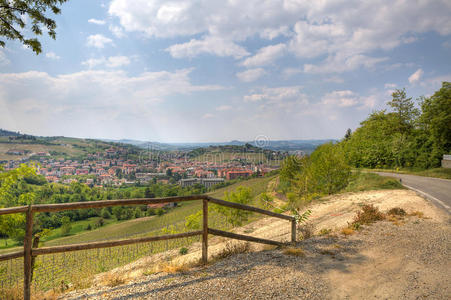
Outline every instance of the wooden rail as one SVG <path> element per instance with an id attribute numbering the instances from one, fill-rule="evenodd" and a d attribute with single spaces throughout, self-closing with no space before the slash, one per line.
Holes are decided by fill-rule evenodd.
<path id="1" fill-rule="evenodd" d="M 205 195 L 193 195 L 191 196 L 185 196 L 158 198 L 149 198 L 108 200 L 54 204 L 41 204 L 0 209 L 0 215 L 19 213 L 26 213 L 26 224 L 23 250 L 11 253 L 0 255 L 0 261 L 23 257 L 24 259 L 24 299 L 29 300 L 31 297 L 31 286 L 34 258 L 39 255 L 91 249 L 105 248 L 140 243 L 174 239 L 195 236 L 202 236 L 202 261 L 205 265 L 208 260 L 208 235 L 210 234 L 235 239 L 259 243 L 275 245 L 284 245 L 281 242 L 233 233 L 215 229 L 208 227 L 208 202 L 232 208 L 250 211 L 286 220 L 291 221 L 291 242 L 296 242 L 296 220 L 294 217 L 269 211 L 255 207 L 218 199 Z M 176 234 L 159 236 L 117 240 L 100 242 L 96 242 L 37 248 L 37 242 L 33 243 L 32 228 L 33 230 L 33 218 L 35 213 L 44 212 L 52 212 L 77 209 L 96 208 L 115 206 L 122 206 L 155 204 L 176 202 L 193 201 L 193 200 L 202 201 L 202 210 L 203 214 L 202 223 L 202 230 Z"/>

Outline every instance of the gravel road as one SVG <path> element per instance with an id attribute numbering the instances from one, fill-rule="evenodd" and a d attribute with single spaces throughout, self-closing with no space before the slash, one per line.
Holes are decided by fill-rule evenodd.
<path id="1" fill-rule="evenodd" d="M 293 256 L 284 254 L 282 249 L 238 254 L 205 267 L 194 268 L 185 273 L 168 274 L 160 273 L 141 277 L 129 283 L 114 287 L 97 287 L 64 295 L 61 299 L 424 299 L 448 299 L 451 294 L 451 227 L 449 221 L 441 222 L 415 217 L 408 217 L 403 225 L 395 225 L 387 221 L 379 222 L 365 228 L 357 234 L 347 237 L 341 234 L 318 236 L 296 244 L 304 250 L 305 256 Z"/>

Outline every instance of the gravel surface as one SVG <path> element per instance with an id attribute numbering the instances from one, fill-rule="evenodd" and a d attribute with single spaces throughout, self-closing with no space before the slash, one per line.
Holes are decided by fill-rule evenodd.
<path id="1" fill-rule="evenodd" d="M 114 287 L 96 287 L 66 294 L 60 299 L 269 299 L 432 299 L 450 299 L 451 257 L 451 226 L 449 222 L 439 222 L 409 216 L 402 225 L 395 225 L 387 221 L 380 222 L 366 227 L 359 233 L 346 237 L 341 234 L 314 237 L 295 245 L 303 249 L 305 255 L 298 256 L 286 255 L 283 249 L 237 254 L 206 267 L 193 268 L 184 273 L 159 273 L 141 277 L 125 284 Z"/>

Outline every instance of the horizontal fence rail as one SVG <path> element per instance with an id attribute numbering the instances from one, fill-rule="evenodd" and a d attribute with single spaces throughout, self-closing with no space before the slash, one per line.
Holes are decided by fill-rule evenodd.
<path id="1" fill-rule="evenodd" d="M 208 234 L 229 238 L 246 241 L 280 246 L 285 243 L 276 241 L 228 232 L 208 227 L 208 203 L 210 202 L 214 204 L 236 209 L 246 210 L 290 221 L 291 223 L 291 242 L 296 242 L 296 219 L 292 216 L 282 214 L 243 204 L 221 200 L 205 195 L 193 195 L 189 196 L 182 196 L 159 198 L 147 198 L 93 201 L 52 204 L 39 204 L 19 207 L 3 208 L 0 209 L 0 215 L 22 213 L 26 213 L 26 222 L 24 242 L 24 249 L 16 252 L 0 255 L 0 261 L 24 257 L 24 299 L 29 300 L 31 297 L 31 283 L 35 256 L 42 255 L 83 250 L 113 247 L 133 244 L 175 239 L 197 236 L 202 236 L 202 261 L 205 265 L 208 260 Z M 32 228 L 33 230 L 33 218 L 35 213 L 44 212 L 54 212 L 67 210 L 110 207 L 113 206 L 125 206 L 155 204 L 160 204 L 176 202 L 194 201 L 192 200 L 203 201 L 203 209 L 202 230 L 188 232 L 175 234 L 158 236 L 116 240 L 99 242 L 94 242 L 37 248 L 37 242 L 33 244 Z"/>

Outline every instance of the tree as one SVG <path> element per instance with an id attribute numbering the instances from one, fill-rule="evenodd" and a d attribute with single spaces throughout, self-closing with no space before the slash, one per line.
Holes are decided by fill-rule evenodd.
<path id="1" fill-rule="evenodd" d="M 4 171 L 0 165 L 0 208 L 17 206 L 22 205 L 28 205 L 33 204 L 36 198 L 36 194 L 34 192 L 26 190 L 24 179 L 31 176 L 36 176 L 36 174 L 34 166 L 29 166 L 25 164 L 22 164 L 14 170 Z M 12 214 L 0 216 L 0 234 L 8 236 L 19 240 L 24 234 L 25 220 L 25 216 L 22 214 Z"/>
<path id="2" fill-rule="evenodd" d="M 31 32 L 37 36 L 42 34 L 42 27 L 45 27 L 49 36 L 55 40 L 56 34 L 56 22 L 47 16 L 48 9 L 55 14 L 59 14 L 61 11 L 59 7 L 68 0 L 0 0 L 0 37 L 6 38 L 8 40 L 18 40 L 22 43 L 30 48 L 37 54 L 42 52 L 41 44 L 37 38 L 29 38 L 25 37 L 23 32 L 28 30 L 27 25 L 30 25 Z M 0 39 L 0 46 L 5 47 L 5 41 Z M 30 24 L 26 24 L 24 17 L 28 17 L 30 21 Z"/>
<path id="3" fill-rule="evenodd" d="M 226 217 L 227 222 L 234 226 L 240 226 L 243 222 L 247 220 L 251 212 L 244 210 L 225 207 L 224 206 L 214 205 L 214 210 Z M 233 202 L 246 205 L 250 204 L 252 200 L 251 189 L 241 186 L 240 186 L 233 192 L 225 192 L 225 201 Z"/>
<path id="4" fill-rule="evenodd" d="M 350 128 L 348 128 L 345 134 L 344 139 L 345 140 L 349 140 L 351 138 L 352 132 Z"/>
<path id="5" fill-rule="evenodd" d="M 425 98 L 421 104 L 422 112 L 420 119 L 420 127 L 423 131 L 426 142 L 431 146 L 426 153 L 428 154 L 428 165 L 432 167 L 436 167 L 440 165 L 440 160 L 443 154 L 449 154 L 451 151 L 451 82 L 443 82 L 441 89 L 437 91 L 429 98 Z"/>
<path id="6" fill-rule="evenodd" d="M 70 218 L 66 216 L 64 216 L 61 220 L 62 223 L 61 230 L 62 235 L 65 236 L 69 235 L 70 231 L 72 227 L 71 225 Z"/>
<path id="7" fill-rule="evenodd" d="M 416 120 L 419 115 L 419 110 L 415 106 L 413 101 L 411 97 L 407 98 L 405 89 L 398 89 L 392 93 L 392 100 L 388 104 L 394 111 L 398 119 L 399 124 L 398 125 L 398 129 L 400 133 L 405 133 L 411 129 L 412 129 Z"/>

